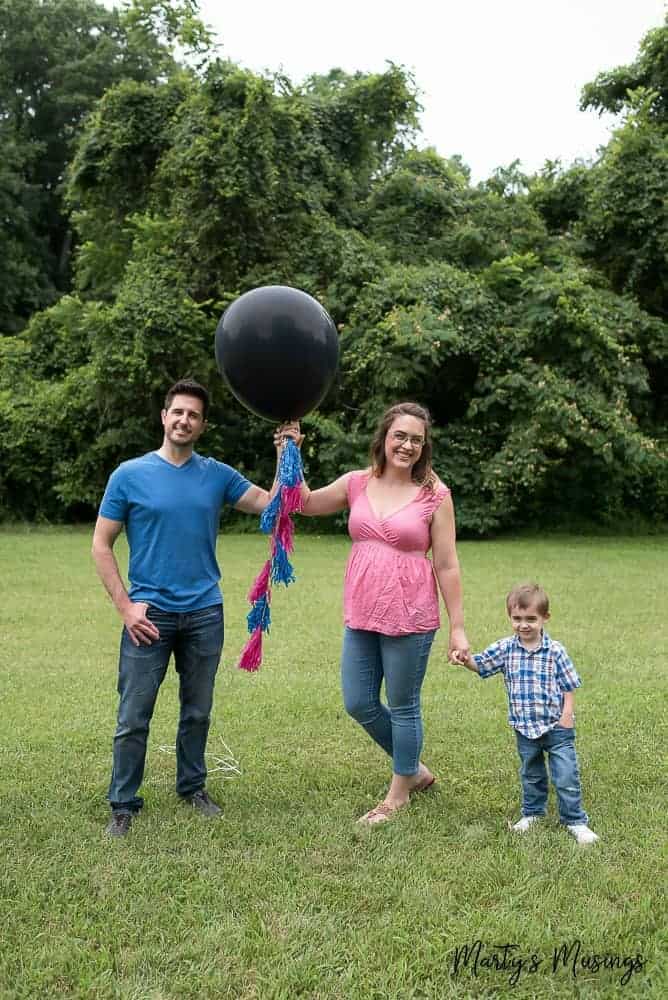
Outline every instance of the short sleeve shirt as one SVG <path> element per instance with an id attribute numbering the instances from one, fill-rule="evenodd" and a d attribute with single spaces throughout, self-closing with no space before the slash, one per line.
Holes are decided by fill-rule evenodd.
<path id="1" fill-rule="evenodd" d="M 153 452 L 121 464 L 110 476 L 99 510 L 100 516 L 124 523 L 130 551 L 129 566 L 129 596 L 132 601 L 143 601 L 167 611 L 188 612 L 222 602 L 219 584 L 221 574 L 216 558 L 216 543 L 221 509 L 224 504 L 234 505 L 252 485 L 247 479 L 228 465 L 195 453 L 182 466 L 175 466 Z"/>
<path id="2" fill-rule="evenodd" d="M 485 679 L 499 672 L 503 673 L 509 701 L 509 724 L 529 739 L 538 738 L 557 724 L 561 715 L 563 706 L 563 692 L 575 689 L 581 685 L 580 679 L 564 647 L 543 631 L 541 645 L 535 650 L 529 651 L 524 648 L 516 635 L 498 640 L 481 653 L 473 656 L 480 678 Z"/>

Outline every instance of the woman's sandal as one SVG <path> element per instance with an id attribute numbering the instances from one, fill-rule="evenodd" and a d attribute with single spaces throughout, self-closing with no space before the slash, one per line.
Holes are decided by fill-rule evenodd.
<path id="1" fill-rule="evenodd" d="M 357 824 L 374 825 L 384 822 L 392 818 L 403 806 L 393 808 L 382 802 L 376 806 L 357 820 Z"/>
<path id="2" fill-rule="evenodd" d="M 436 779 L 434 775 L 430 775 L 423 779 L 414 786 L 411 790 L 411 794 L 415 792 L 422 792 L 427 790 L 433 787 L 436 782 Z"/>
<path id="3" fill-rule="evenodd" d="M 389 820 L 397 812 L 406 806 L 392 807 L 388 806 L 385 802 L 382 802 L 358 819 L 356 823 L 368 825 L 374 825 Z M 430 774 L 412 787 L 410 794 L 417 792 L 423 792 L 433 787 L 436 782 L 435 776 Z"/>

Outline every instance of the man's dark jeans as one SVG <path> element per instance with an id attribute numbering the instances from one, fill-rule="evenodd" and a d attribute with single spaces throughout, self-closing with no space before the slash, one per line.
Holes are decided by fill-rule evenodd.
<path id="1" fill-rule="evenodd" d="M 206 779 L 205 751 L 209 727 L 215 678 L 223 646 L 224 624 L 222 604 L 218 604 L 187 613 L 167 612 L 150 605 L 146 616 L 159 628 L 160 638 L 151 644 L 135 647 L 124 628 L 120 648 L 118 689 L 120 700 L 113 750 L 113 768 L 108 797 L 113 811 L 136 813 L 141 809 L 144 800 L 136 794 L 143 780 L 148 732 L 159 689 L 165 676 L 171 653 L 179 676 L 180 711 L 176 742 L 177 779 L 176 790 L 179 795 L 188 796 L 204 787 Z"/>

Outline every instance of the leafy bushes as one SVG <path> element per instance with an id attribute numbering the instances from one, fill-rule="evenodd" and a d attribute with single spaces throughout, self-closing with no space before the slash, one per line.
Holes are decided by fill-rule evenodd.
<path id="1" fill-rule="evenodd" d="M 213 405 L 204 447 L 264 484 L 274 475 L 270 428 L 233 400 L 215 371 L 213 344 L 216 323 L 224 306 L 248 288 L 267 283 L 293 284 L 320 298 L 341 330 L 342 363 L 337 383 L 318 413 L 306 418 L 305 461 L 314 485 L 367 462 L 368 439 L 382 410 L 395 401 L 414 397 L 434 414 L 436 469 L 455 493 L 460 531 L 480 535 L 529 523 L 549 525 L 592 519 L 613 524 L 634 515 L 661 522 L 666 516 L 665 405 L 666 372 L 665 231 L 661 226 L 666 128 L 655 97 L 637 99 L 597 164 L 563 169 L 550 163 L 538 177 L 526 178 L 514 164 L 473 188 L 462 161 L 411 148 L 417 105 L 412 79 L 397 66 L 374 75 L 331 73 L 298 87 L 213 60 L 198 74 L 165 61 L 161 78 L 123 81 L 107 89 L 79 132 L 67 179 L 67 207 L 78 235 L 73 292 L 32 317 L 24 331 L 0 338 L 0 400 L 6 420 L 1 444 L 0 508 L 5 516 L 55 520 L 92 517 L 110 470 L 121 460 L 158 446 L 162 398 L 169 383 L 188 373 L 212 387 Z M 587 100 L 621 99 L 601 86 Z"/>

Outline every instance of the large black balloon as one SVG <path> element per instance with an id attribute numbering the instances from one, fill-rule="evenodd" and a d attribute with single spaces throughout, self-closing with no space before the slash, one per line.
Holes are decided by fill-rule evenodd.
<path id="1" fill-rule="evenodd" d="M 237 399 L 257 415 L 275 421 L 297 420 L 319 405 L 328 392 L 337 371 L 339 349 L 337 331 L 329 314 L 313 297 L 295 288 L 277 285 L 257 288 L 242 295 L 225 310 L 216 329 L 215 350 L 219 370 Z"/>

